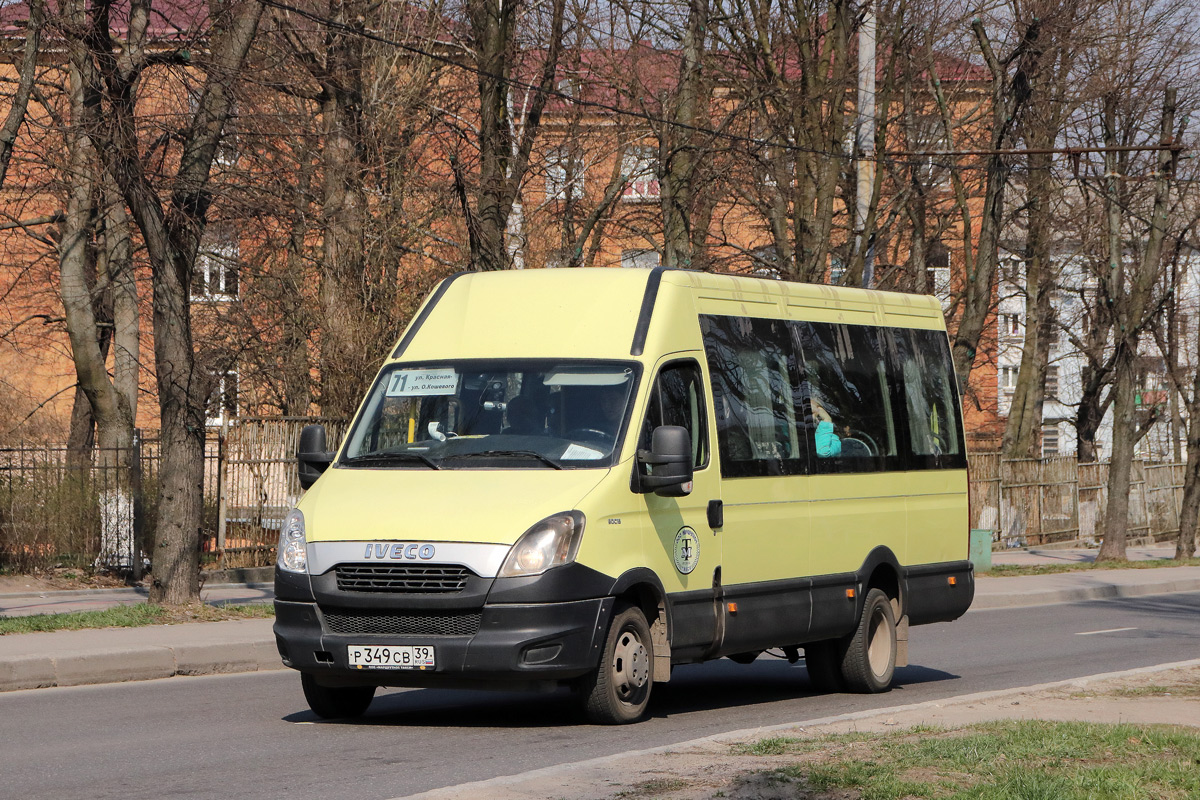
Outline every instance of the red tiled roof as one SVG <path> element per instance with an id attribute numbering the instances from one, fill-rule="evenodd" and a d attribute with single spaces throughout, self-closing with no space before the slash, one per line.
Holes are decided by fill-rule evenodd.
<path id="1" fill-rule="evenodd" d="M 146 34 L 153 40 L 189 40 L 206 33 L 209 25 L 209 9 L 208 0 L 171 0 L 165 3 L 155 3 L 151 10 Z M 0 31 L 7 33 L 16 33 L 24 30 L 29 14 L 28 4 L 22 0 L 0 7 Z M 126 35 L 130 9 L 129 0 L 116 0 L 110 12 L 110 28 L 118 36 Z M 57 0 L 47 0 L 46 6 L 51 17 L 56 13 L 60 4 Z"/>

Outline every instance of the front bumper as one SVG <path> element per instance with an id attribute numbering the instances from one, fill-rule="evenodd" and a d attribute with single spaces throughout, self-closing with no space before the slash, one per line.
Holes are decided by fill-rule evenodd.
<path id="1" fill-rule="evenodd" d="M 614 598 L 605 597 L 564 602 L 527 604 L 485 604 L 478 610 L 478 628 L 472 633 L 458 635 L 333 632 L 329 616 L 314 602 L 277 600 L 274 630 L 280 654 L 287 666 L 319 676 L 323 684 L 368 684 L 382 686 L 468 686 L 500 683 L 526 685 L 569 680 L 591 671 L 598 663 Z M 437 664 L 434 670 L 386 670 L 349 667 L 347 644 L 388 646 L 433 645 Z M 355 618 L 335 620 L 340 630 L 355 629 Z M 378 630 L 378 626 L 366 625 L 361 630 Z"/>

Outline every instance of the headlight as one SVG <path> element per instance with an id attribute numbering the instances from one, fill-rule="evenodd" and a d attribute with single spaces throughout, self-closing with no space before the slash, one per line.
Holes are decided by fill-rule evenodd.
<path id="1" fill-rule="evenodd" d="M 512 548 L 497 577 L 513 577 L 538 575 L 551 568 L 572 562 L 576 556 L 584 529 L 585 517 L 581 512 L 571 511 L 553 515 L 537 523 L 524 533 Z"/>
<path id="2" fill-rule="evenodd" d="M 291 572 L 303 573 L 307 572 L 307 563 L 306 540 L 304 516 L 299 510 L 292 510 L 287 517 L 281 530 L 278 548 L 278 565 L 280 569 Z"/>

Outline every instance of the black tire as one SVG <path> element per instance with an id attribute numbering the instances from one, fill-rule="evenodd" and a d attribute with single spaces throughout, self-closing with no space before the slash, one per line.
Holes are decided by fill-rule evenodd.
<path id="1" fill-rule="evenodd" d="M 596 670 L 582 681 L 582 692 L 586 716 L 590 721 L 600 724 L 624 724 L 637 721 L 642 718 L 648 703 L 653 683 L 654 652 L 649 626 L 642 611 L 635 606 L 621 606 L 616 609 L 610 625 L 602 655 Z"/>
<path id="2" fill-rule="evenodd" d="M 860 693 L 881 693 L 889 690 L 894 675 L 897 649 L 895 612 L 891 601 L 885 592 L 876 588 L 869 591 L 866 596 L 861 617 L 855 631 L 845 642 L 845 648 L 841 662 L 841 674 L 847 690 Z"/>
<path id="3" fill-rule="evenodd" d="M 831 639 L 808 643 L 804 646 L 805 664 L 813 690 L 820 693 L 834 693 L 844 691 L 844 685 L 841 672 L 842 655 L 839 641 Z"/>
<path id="4" fill-rule="evenodd" d="M 355 718 L 362 715 L 372 702 L 376 687 L 372 686 L 331 687 L 320 685 L 314 676 L 308 673 L 302 673 L 301 678 L 304 695 L 312 711 L 323 719 Z"/>

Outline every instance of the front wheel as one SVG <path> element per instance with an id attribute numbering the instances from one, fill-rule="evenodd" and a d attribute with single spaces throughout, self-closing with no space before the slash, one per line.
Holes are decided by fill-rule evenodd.
<path id="1" fill-rule="evenodd" d="M 600 662 L 595 672 L 588 676 L 583 683 L 584 706 L 587 717 L 593 722 L 604 724 L 623 724 L 637 721 L 643 716 L 649 700 L 652 685 L 653 645 L 645 616 L 637 606 L 626 606 L 617 610 L 611 622 Z"/>
<path id="2" fill-rule="evenodd" d="M 366 711 L 373 699 L 376 687 L 372 686 L 331 687 L 320 685 L 314 676 L 308 673 L 302 673 L 301 678 L 304 695 L 312 711 L 324 719 L 353 718 L 361 716 Z"/>
<path id="3" fill-rule="evenodd" d="M 880 693 L 890 689 L 895 670 L 897 643 L 895 614 L 892 603 L 885 592 L 876 588 L 869 591 L 865 599 L 862 614 L 856 629 L 846 642 L 841 668 L 842 677 L 849 690 L 861 693 Z"/>

